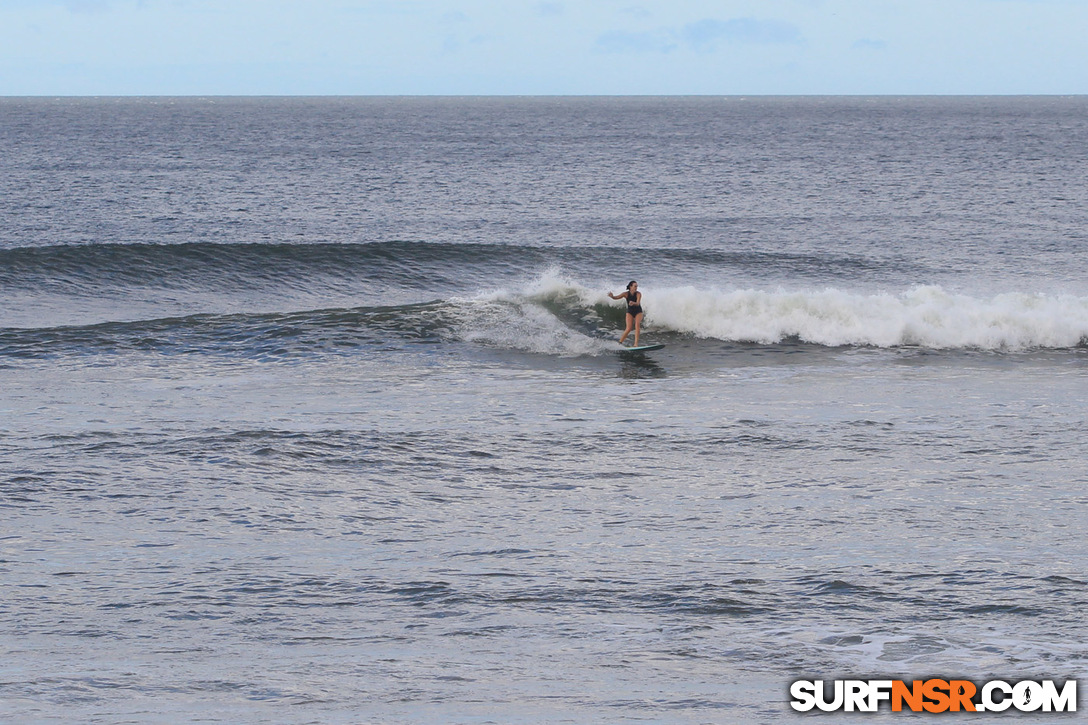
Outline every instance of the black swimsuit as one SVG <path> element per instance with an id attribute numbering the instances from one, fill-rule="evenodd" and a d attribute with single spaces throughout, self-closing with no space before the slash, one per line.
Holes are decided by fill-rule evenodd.
<path id="1" fill-rule="evenodd" d="M 636 315 L 643 313 L 642 307 L 638 302 L 637 292 L 633 297 L 631 292 L 626 293 L 627 305 L 627 314 Z"/>

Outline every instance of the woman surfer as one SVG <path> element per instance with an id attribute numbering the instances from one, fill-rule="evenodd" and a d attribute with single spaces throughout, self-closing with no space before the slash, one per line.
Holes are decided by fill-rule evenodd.
<path id="1" fill-rule="evenodd" d="M 637 281 L 631 281 L 627 286 L 627 291 L 620 295 L 615 295 L 609 291 L 608 295 L 612 300 L 625 299 L 627 304 L 626 315 L 626 328 L 619 341 L 622 345 L 628 336 L 634 329 L 634 346 L 639 347 L 640 330 L 643 314 L 641 303 L 642 293 L 637 291 Z"/>

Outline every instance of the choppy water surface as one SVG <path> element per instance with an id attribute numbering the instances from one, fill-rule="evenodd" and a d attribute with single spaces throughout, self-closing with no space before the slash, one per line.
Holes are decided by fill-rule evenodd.
<path id="1" fill-rule="evenodd" d="M 0 719 L 16 722 L 785 722 L 801 719 L 786 704 L 791 680 L 845 677 L 1079 678 L 1085 674 L 1088 581 L 1085 394 L 1088 286 L 1085 282 L 1087 101 L 1075 98 L 719 99 L 0 99 L 0 646 Z M 645 338 L 668 346 L 644 357 L 616 352 L 623 311 L 605 296 L 638 278 L 647 311 Z"/>

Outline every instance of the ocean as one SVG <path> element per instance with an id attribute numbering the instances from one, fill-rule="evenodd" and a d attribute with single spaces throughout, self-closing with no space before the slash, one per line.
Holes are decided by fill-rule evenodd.
<path id="1" fill-rule="evenodd" d="M 790 707 L 790 683 L 800 679 L 1084 679 L 1088 672 L 1088 422 L 1088 97 L 656 97 L 634 98 L 0 98 L 0 721 L 16 723 L 786 723 L 806 718 Z M 666 345 L 642 356 L 620 350 L 624 303 L 609 300 L 633 279 L 643 294 L 642 342 Z M 974 723 L 1067 718 L 1013 712 L 969 717 Z M 885 708 L 865 721 L 916 720 Z"/>

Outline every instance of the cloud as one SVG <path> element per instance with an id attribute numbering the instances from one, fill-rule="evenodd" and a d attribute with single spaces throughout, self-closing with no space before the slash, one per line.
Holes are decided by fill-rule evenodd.
<path id="1" fill-rule="evenodd" d="M 110 10 L 114 0 L 0 0 L 0 9 L 6 9 L 11 8 L 16 9 L 33 8 L 44 5 L 60 6 L 72 13 L 95 13 Z M 143 5 L 143 0 L 138 4 Z"/>
<path id="2" fill-rule="evenodd" d="M 483 45 L 492 41 L 489 36 L 480 34 L 472 36 L 466 41 L 456 35 L 448 34 L 444 37 L 441 51 L 443 55 L 453 55 L 459 53 L 464 49 Z"/>
<path id="3" fill-rule="evenodd" d="M 775 20 L 763 20 L 752 18 L 736 18 L 728 20 L 705 19 L 685 26 L 682 32 L 683 39 L 697 50 L 706 51 L 713 50 L 719 42 L 763 44 L 799 44 L 804 41 L 797 26 L 787 22 Z"/>
<path id="4" fill-rule="evenodd" d="M 638 19 L 645 19 L 651 17 L 651 13 L 643 7 L 638 5 L 626 7 L 620 11 Z"/>
<path id="5" fill-rule="evenodd" d="M 856 41 L 851 45 L 852 49 L 863 50 L 883 50 L 887 48 L 887 44 L 885 41 L 877 39 L 864 38 Z"/>
<path id="6" fill-rule="evenodd" d="M 727 20 L 706 19 L 685 25 L 681 30 L 667 28 L 638 32 L 619 30 L 609 31 L 597 37 L 596 46 L 597 51 L 615 53 L 669 53 L 684 44 L 698 52 L 711 52 L 721 43 L 774 44 L 802 44 L 804 40 L 798 28 L 792 24 L 782 21 L 747 18 L 738 18 Z"/>
<path id="7" fill-rule="evenodd" d="M 563 5 L 558 2 L 539 2 L 535 7 L 538 14 L 542 16 L 558 16 L 563 14 L 564 10 Z"/>
<path id="8" fill-rule="evenodd" d="M 343 7 L 338 11 L 344 13 L 384 16 L 395 16 L 412 15 L 427 11 L 430 9 L 417 0 L 373 0 L 369 2 L 357 5 L 351 4 Z"/>
<path id="9" fill-rule="evenodd" d="M 679 47 L 675 40 L 675 33 L 665 29 L 641 32 L 611 31 L 598 36 L 596 43 L 596 49 L 603 52 L 616 53 L 644 53 L 648 52 L 667 53 Z"/>
<path id="10" fill-rule="evenodd" d="M 89 13 L 102 12 L 108 10 L 110 3 L 106 0 L 65 0 L 64 5 L 70 11 L 76 13 Z"/>

